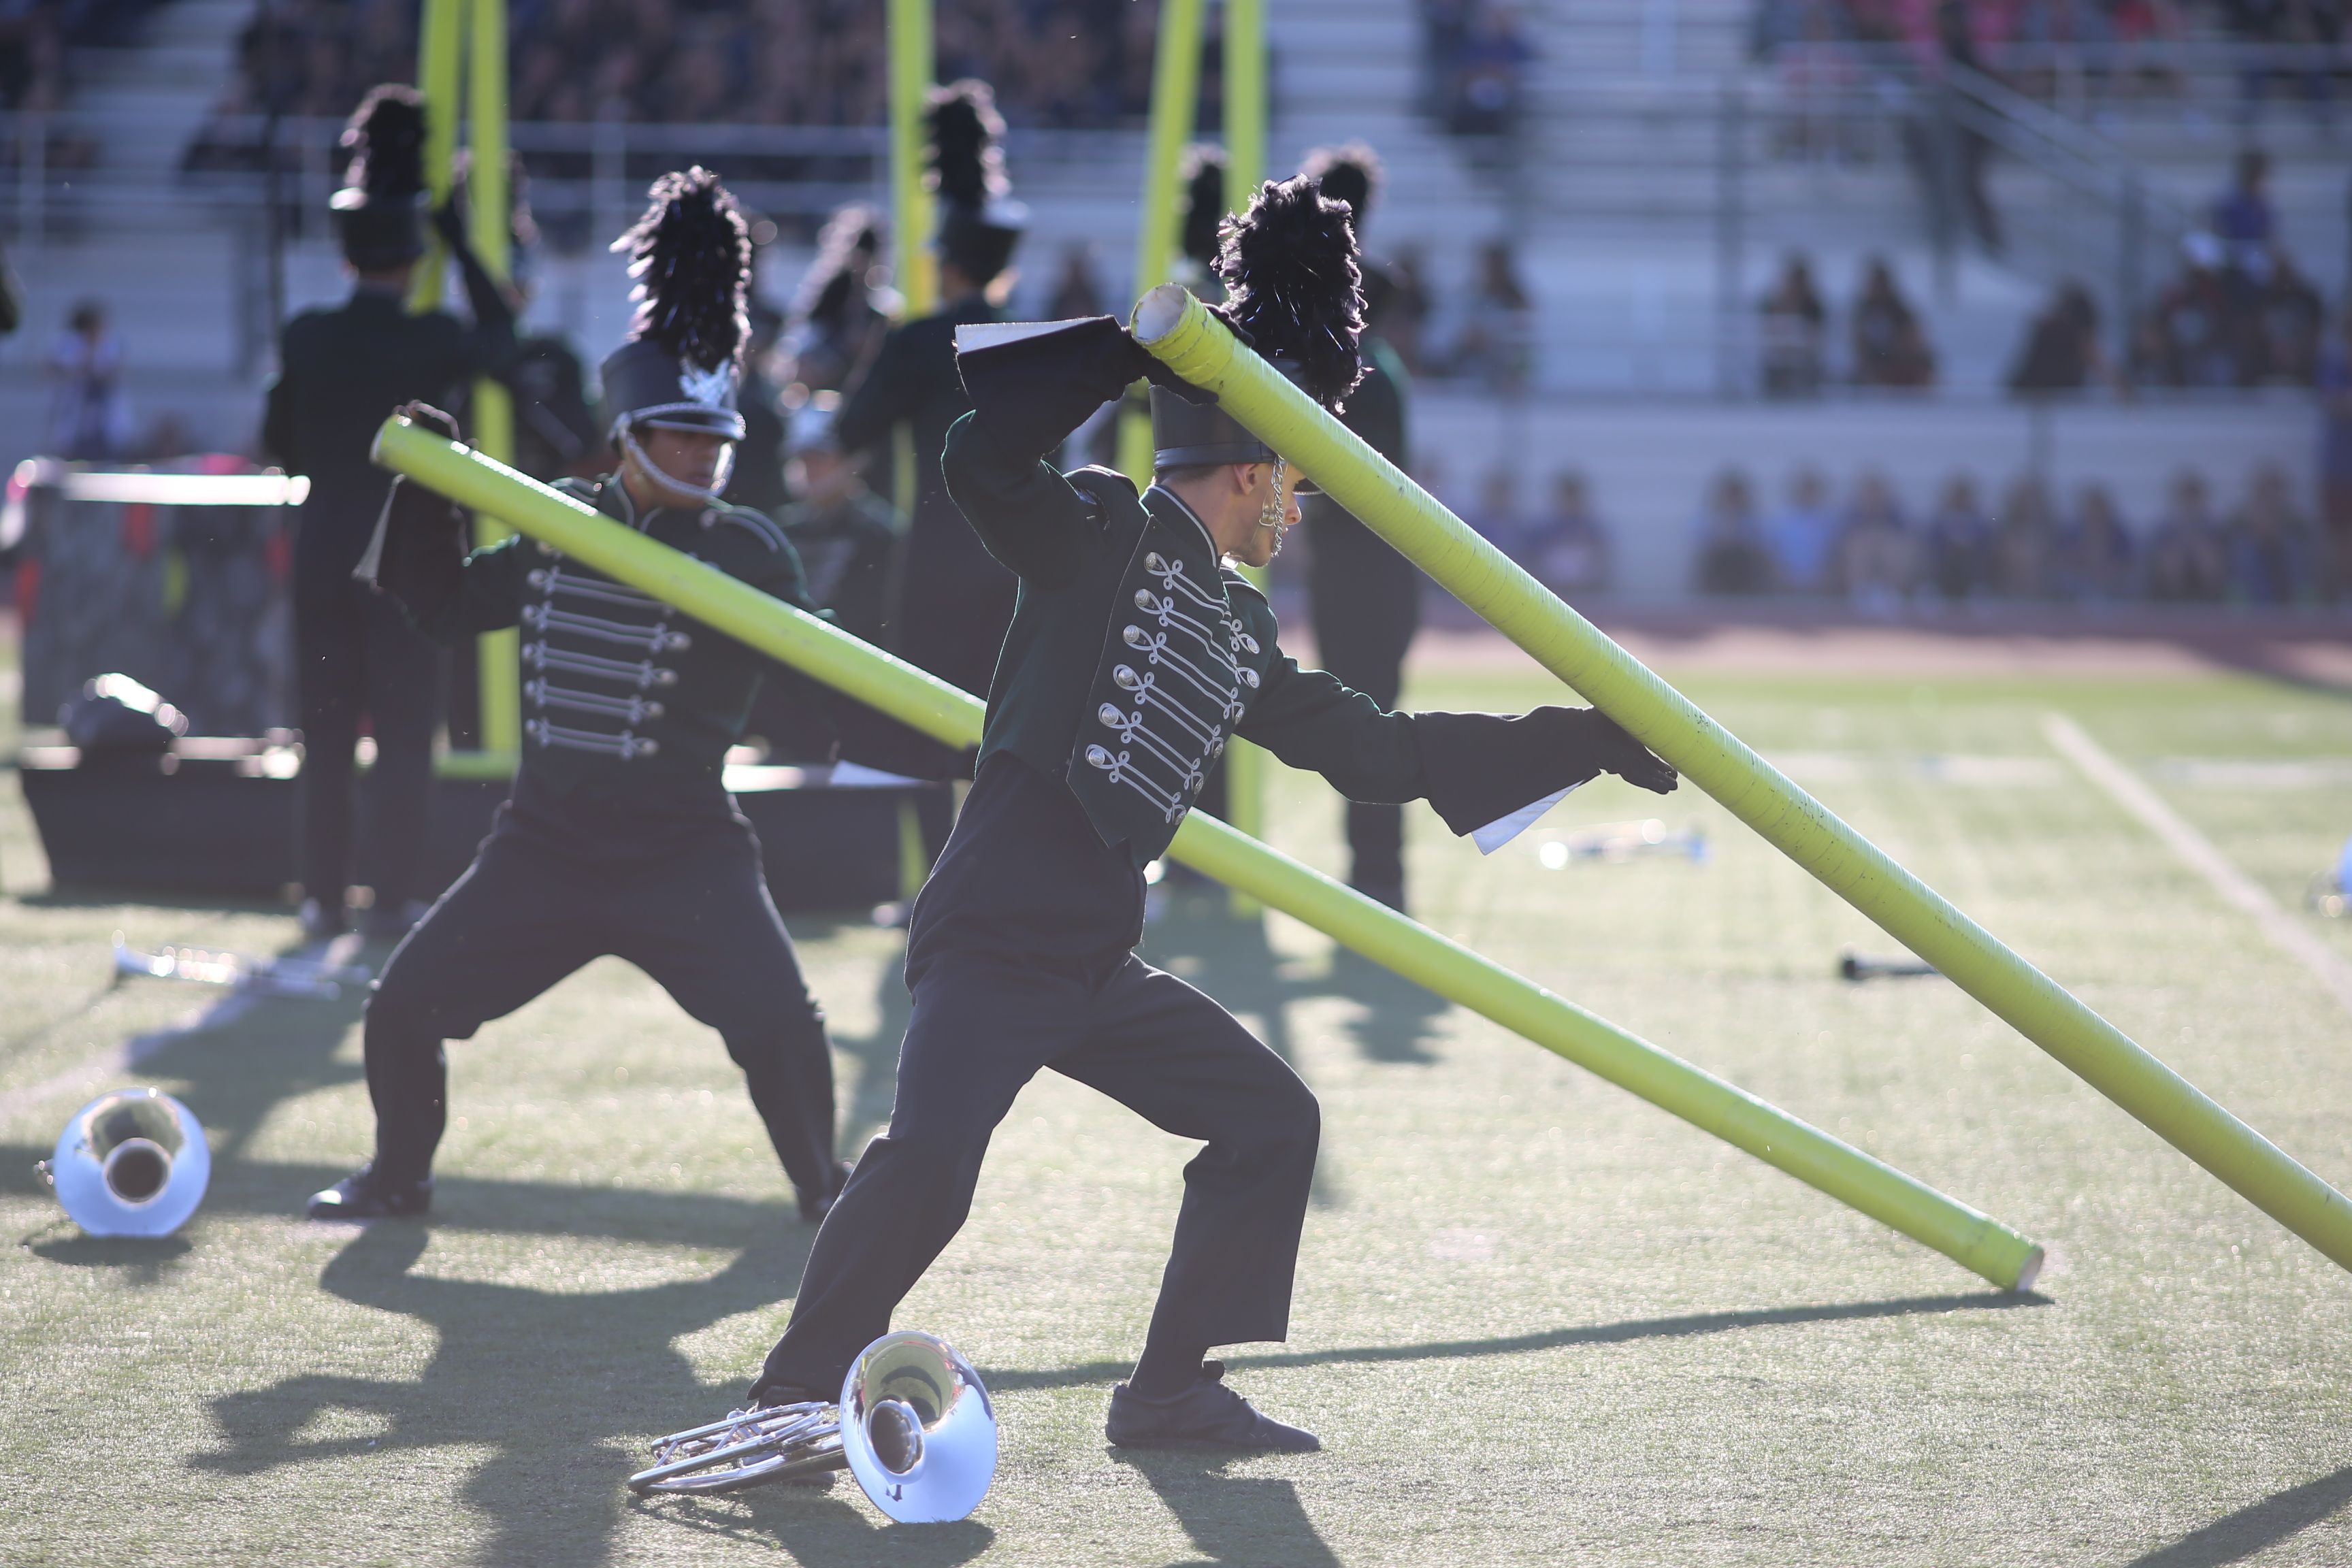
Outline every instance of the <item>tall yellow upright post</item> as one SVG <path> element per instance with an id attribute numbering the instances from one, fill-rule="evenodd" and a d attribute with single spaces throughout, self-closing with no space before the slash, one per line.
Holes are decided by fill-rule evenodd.
<path id="1" fill-rule="evenodd" d="M 454 158 L 462 108 L 460 94 L 467 0 L 425 0 L 421 26 L 418 88 L 425 107 L 425 173 L 429 201 L 436 209 L 447 199 L 454 177 Z M 427 228 L 425 255 L 411 287 L 410 309 L 416 311 L 431 310 L 441 302 L 447 256 L 437 237 Z"/>
<path id="2" fill-rule="evenodd" d="M 1133 295 L 1138 298 L 1169 279 L 1174 264 L 1177 226 L 1176 194 L 1182 152 L 1192 137 L 1203 29 L 1203 0 L 1161 0 L 1155 42 L 1154 69 L 1134 267 Z M 1116 456 L 1118 468 L 1140 487 L 1150 484 L 1151 447 L 1149 418 L 1130 407 L 1119 414 Z"/>
<path id="3" fill-rule="evenodd" d="M 1223 52 L 1223 101 L 1227 203 L 1234 211 L 1243 211 L 1265 175 L 1268 117 L 1265 0 L 1227 0 L 1224 16 Z M 1267 754 L 1254 743 L 1237 739 L 1225 753 L 1226 817 L 1235 828 L 1255 838 L 1265 837 L 1265 795 L 1273 766 Z M 1246 917 L 1256 912 L 1256 902 L 1237 889 L 1231 896 L 1234 914 Z M 1245 574 L 1263 589 L 1267 584 L 1267 573 L 1254 568 Z"/>
<path id="4" fill-rule="evenodd" d="M 932 0 L 888 0 L 887 26 L 890 193 L 896 284 L 909 319 L 929 314 L 937 308 L 937 274 L 929 246 L 933 227 L 933 200 L 923 181 L 925 102 L 934 79 Z"/>
<path id="5" fill-rule="evenodd" d="M 478 259 L 492 278 L 503 285 L 511 279 L 511 219 L 509 170 L 506 0 L 468 0 L 470 17 L 467 79 L 469 108 L 468 237 Z M 518 630 L 511 628 L 483 634 L 478 644 L 481 742 L 485 753 L 509 758 L 519 755 L 521 743 Z M 477 448 L 503 462 L 513 461 L 514 414 L 510 393 L 503 384 L 486 376 L 474 385 L 472 416 Z M 512 535 L 513 529 L 487 513 L 476 514 L 476 542 L 486 547 Z"/>

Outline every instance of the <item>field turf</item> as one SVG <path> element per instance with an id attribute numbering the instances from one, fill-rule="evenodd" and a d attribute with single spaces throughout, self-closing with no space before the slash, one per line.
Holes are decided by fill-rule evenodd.
<path id="1" fill-rule="evenodd" d="M 1417 909 L 1435 927 L 2007 1221 L 2051 1248 L 2039 1291 L 2014 1297 L 1561 1061 L 1356 962 L 1288 921 L 1234 921 L 1213 897 L 1171 900 L 1147 952 L 1240 1012 L 1321 1096 L 1327 1132 L 1288 1344 L 1237 1347 L 1231 1379 L 1266 1409 L 1323 1434 L 1320 1456 L 1237 1459 L 1108 1450 L 1103 1406 L 1141 1339 L 1188 1150 L 1065 1080 L 1041 1077 L 999 1133 L 970 1224 L 900 1315 L 956 1339 L 999 1395 L 1005 1446 L 996 1489 L 963 1525 L 888 1528 L 847 1482 L 701 1502 L 633 1502 L 620 1485 L 647 1437 L 726 1409 L 782 1324 L 809 1243 L 723 1051 L 633 970 L 605 962 L 455 1051 L 454 1120 L 432 1223 L 318 1226 L 296 1218 L 304 1194 L 347 1172 L 370 1137 L 353 1005 L 278 1000 L 191 1026 L 207 994 L 154 983 L 108 988 L 109 935 L 274 952 L 295 941 L 284 913 L 131 904 L 51 890 L 11 775 L 0 785 L 0 1563 L 1090 1564 L 1698 1563 L 2352 1563 L 2352 1281 L 1938 979 L 1843 984 L 1839 951 L 1895 956 L 1888 940 L 1690 788 L 1663 804 L 1604 781 L 1489 861 L 1413 808 Z M 2343 954 L 2352 930 L 2301 912 L 2305 882 L 2352 830 L 2352 704 L 2342 695 L 2230 675 L 2040 683 L 1712 673 L 1686 682 L 1700 701 L 1965 909 L 2330 1181 L 2352 1184 L 2352 1015 L 2049 748 L 2042 715 L 2068 713 Z M 79 1237 L 29 1171 L 75 1105 L 115 1082 L 152 1082 L 184 1098 L 211 1129 L 217 1163 L 210 1198 L 182 1237 L 142 1245 Z M 855 921 L 791 922 L 835 1027 L 850 1148 L 886 1118 L 904 1004 L 896 935 Z M 1707 833 L 1709 858 L 1545 867 L 1539 847 L 1576 826 L 1648 814 Z M 1338 807 L 1317 781 L 1279 782 L 1270 837 L 1326 869 L 1339 865 Z M 1451 666 L 1421 673 L 1413 701 L 1508 709 L 1547 698 L 1538 678 Z"/>

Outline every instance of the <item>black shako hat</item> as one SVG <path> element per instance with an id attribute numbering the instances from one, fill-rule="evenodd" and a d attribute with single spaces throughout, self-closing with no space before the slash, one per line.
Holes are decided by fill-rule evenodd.
<path id="1" fill-rule="evenodd" d="M 1320 194 L 1313 178 L 1304 175 L 1262 184 L 1244 215 L 1222 225 L 1215 268 L 1228 296 L 1214 310 L 1247 343 L 1322 405 L 1337 413 L 1364 374 L 1358 345 L 1362 330 L 1362 280 L 1350 206 Z M 1215 404 L 1197 404 L 1155 384 L 1150 394 L 1155 468 L 1275 460 L 1279 455 Z"/>
<path id="2" fill-rule="evenodd" d="M 412 87 L 387 83 L 370 89 L 349 120 L 338 143 L 349 155 L 342 186 L 330 203 L 345 258 L 356 270 L 383 272 L 417 260 L 425 252 L 424 158 L 425 111 L 421 96 Z"/>
<path id="3" fill-rule="evenodd" d="M 749 335 L 746 292 L 751 265 L 749 229 L 732 196 L 711 172 L 698 166 L 666 174 L 653 184 L 648 210 L 611 248 L 630 253 L 636 312 L 628 340 L 602 364 L 603 426 L 609 436 L 639 425 L 709 432 L 740 442 L 747 427 L 737 405 L 741 354 Z"/>
<path id="4" fill-rule="evenodd" d="M 929 102 L 929 169 L 925 179 L 939 198 L 938 253 L 976 284 L 984 287 L 1004 270 L 1029 222 L 1027 207 L 1012 198 L 1000 144 L 1005 125 L 994 105 L 992 90 L 983 80 L 967 79 L 934 91 Z"/>

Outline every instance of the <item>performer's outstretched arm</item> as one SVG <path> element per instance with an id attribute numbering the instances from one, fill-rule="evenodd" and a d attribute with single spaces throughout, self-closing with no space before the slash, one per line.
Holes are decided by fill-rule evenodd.
<path id="1" fill-rule="evenodd" d="M 1357 801 L 1393 804 L 1425 797 L 1454 833 L 1465 834 L 1606 771 L 1658 794 L 1673 790 L 1675 771 L 1598 710 L 1545 706 L 1522 716 L 1444 712 L 1390 712 L 1326 671 L 1302 668 L 1292 658 L 1279 656 L 1236 732 L 1265 746 L 1288 764 L 1321 773 L 1345 796 Z M 1260 602 L 1262 626 L 1270 630 L 1274 622 Z"/>

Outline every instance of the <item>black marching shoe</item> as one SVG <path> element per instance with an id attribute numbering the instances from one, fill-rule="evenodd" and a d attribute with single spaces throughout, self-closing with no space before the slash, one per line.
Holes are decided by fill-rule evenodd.
<path id="1" fill-rule="evenodd" d="M 799 1213 L 803 1219 L 810 1223 L 820 1223 L 829 1214 L 847 1183 L 853 1168 L 848 1162 L 840 1161 L 835 1163 L 831 1187 L 821 1196 L 813 1197 L 805 1193 L 799 1194 L 797 1198 Z"/>
<path id="2" fill-rule="evenodd" d="M 1320 1441 L 1310 1432 L 1273 1420 L 1254 1408 L 1242 1395 L 1223 1384 L 1223 1363 L 1213 1360 L 1203 1362 L 1200 1380 L 1181 1394 L 1160 1400 L 1136 1394 L 1125 1382 L 1114 1386 L 1106 1431 L 1109 1442 L 1118 1447 L 1144 1448 L 1201 1445 L 1247 1450 L 1302 1453 L 1320 1451 Z"/>
<path id="3" fill-rule="evenodd" d="M 434 1184 L 430 1176 L 410 1183 L 395 1183 L 379 1177 L 373 1161 L 334 1186 L 313 1194 L 307 1205 L 307 1216 L 315 1220 L 360 1220 L 417 1217 L 428 1213 Z"/>

